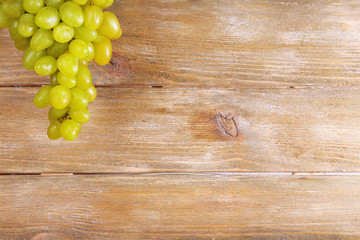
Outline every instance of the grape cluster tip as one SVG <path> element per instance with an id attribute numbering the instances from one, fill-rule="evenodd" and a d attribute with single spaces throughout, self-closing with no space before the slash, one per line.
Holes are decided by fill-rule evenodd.
<path id="1" fill-rule="evenodd" d="M 88 104 L 96 99 L 97 93 L 92 81 L 92 76 L 88 66 L 89 62 L 94 61 L 100 65 L 108 64 L 112 56 L 112 41 L 121 37 L 122 31 L 118 19 L 112 12 L 104 10 L 112 5 L 115 0 L 0 0 L 0 28 L 8 28 L 10 36 L 17 49 L 24 51 L 22 63 L 27 70 L 34 70 L 37 74 L 49 76 L 50 85 L 40 88 L 33 100 L 34 105 L 39 108 L 45 108 L 51 106 L 48 116 L 50 123 L 47 132 L 49 139 L 54 140 L 61 138 L 70 141 L 75 140 L 79 134 L 83 124 L 89 121 L 90 117 L 88 109 Z"/>

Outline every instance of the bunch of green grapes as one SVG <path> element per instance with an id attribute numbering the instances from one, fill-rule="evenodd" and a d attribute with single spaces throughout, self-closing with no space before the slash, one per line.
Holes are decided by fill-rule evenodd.
<path id="1" fill-rule="evenodd" d="M 122 31 L 118 19 L 112 12 L 102 10 L 112 5 L 114 0 L 0 0 L 0 28 L 9 28 L 9 33 L 17 48 L 24 51 L 23 62 L 24 67 L 29 70 L 35 70 L 37 74 L 50 76 L 50 85 L 42 87 L 33 99 L 36 107 L 43 108 L 51 106 L 48 114 L 50 123 L 47 134 L 50 139 L 55 140 L 61 137 L 69 141 L 76 139 L 82 127 L 89 119 L 88 103 L 93 101 L 97 97 L 97 92 L 92 82 L 92 77 L 87 64 L 93 60 L 100 65 L 108 64 L 112 56 L 112 47 L 111 40 L 120 38 Z"/>

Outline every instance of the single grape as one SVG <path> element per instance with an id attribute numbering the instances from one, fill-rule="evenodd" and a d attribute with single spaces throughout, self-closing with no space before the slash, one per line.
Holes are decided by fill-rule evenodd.
<path id="1" fill-rule="evenodd" d="M 88 53 L 88 44 L 84 41 L 79 39 L 75 39 L 71 41 L 69 45 L 69 50 L 70 54 L 77 58 L 78 58 L 82 59 L 87 57 Z"/>
<path id="2" fill-rule="evenodd" d="M 26 11 L 32 14 L 35 14 L 41 9 L 45 6 L 44 0 L 23 0 L 23 6 Z"/>
<path id="3" fill-rule="evenodd" d="M 63 109 L 67 107 L 71 99 L 71 90 L 61 85 L 59 85 L 54 87 L 53 88 L 50 92 L 49 97 L 51 105 L 56 109 Z"/>
<path id="4" fill-rule="evenodd" d="M 99 28 L 97 29 L 101 34 L 110 39 L 116 39 L 120 38 L 122 34 L 122 30 L 120 26 L 120 24 L 117 18 L 113 13 L 107 11 L 103 13 L 103 20 Z"/>
<path id="5" fill-rule="evenodd" d="M 18 0 L 5 0 L 1 3 L 0 8 L 0 10 L 8 17 L 13 19 L 17 19 L 21 17 L 24 13 L 25 12 L 23 6 L 22 1 Z"/>
<path id="6" fill-rule="evenodd" d="M 112 45 L 110 39 L 106 38 L 108 37 L 103 37 L 101 41 L 99 42 L 93 43 L 95 55 L 94 54 L 94 59 L 96 63 L 100 65 L 104 65 L 108 64 L 111 59 L 112 55 Z"/>
<path id="7" fill-rule="evenodd" d="M 71 88 L 75 87 L 77 83 L 76 84 L 76 80 L 75 76 L 69 76 L 65 75 L 61 72 L 60 71 L 57 75 L 57 79 L 58 83 L 70 89 Z"/>
<path id="8" fill-rule="evenodd" d="M 38 75 L 50 75 L 56 72 L 57 70 L 57 62 L 55 58 L 51 56 L 42 56 L 35 64 L 34 69 Z"/>
<path id="9" fill-rule="evenodd" d="M 57 9 L 53 7 L 44 7 L 37 12 L 35 19 L 36 25 L 43 29 L 49 30 L 53 28 L 58 25 L 60 21 L 60 17 L 59 13 Z"/>
<path id="10" fill-rule="evenodd" d="M 114 0 L 105 0 L 105 2 L 99 6 L 103 8 L 103 9 L 109 7 L 113 5 Z"/>
<path id="11" fill-rule="evenodd" d="M 34 50 L 39 51 L 45 49 L 49 47 L 53 44 L 54 40 L 52 36 L 52 31 L 39 28 L 32 37 L 30 43 L 30 45 Z"/>
<path id="12" fill-rule="evenodd" d="M 73 27 L 78 27 L 82 25 L 84 21 L 84 16 L 82 8 L 77 4 L 71 1 L 68 1 L 61 5 L 59 9 L 61 20 L 67 24 Z"/>
<path id="13" fill-rule="evenodd" d="M 41 88 L 40 89 L 35 96 L 33 100 L 34 105 L 39 108 L 44 108 L 50 106 L 49 95 L 52 89 L 52 87 L 50 86 L 45 86 Z"/>
<path id="14" fill-rule="evenodd" d="M 11 19 L 9 23 L 9 32 L 10 36 L 14 42 L 17 49 L 24 51 L 29 47 L 30 43 L 30 38 L 26 38 L 20 35 L 17 29 L 19 21 L 17 20 Z"/>
<path id="15" fill-rule="evenodd" d="M 89 121 L 90 117 L 90 114 L 87 108 L 81 109 L 74 109 L 70 108 L 69 113 L 70 118 L 73 120 L 74 120 L 79 123 L 83 124 Z"/>
<path id="16" fill-rule="evenodd" d="M 56 72 L 51 75 L 50 76 L 50 84 L 53 88 L 54 87 L 58 85 L 60 84 L 57 82 L 57 77 L 58 71 Z"/>
<path id="17" fill-rule="evenodd" d="M 88 44 L 88 53 L 87 57 L 83 58 L 88 62 L 89 62 L 93 60 L 95 55 L 94 48 L 93 44 L 90 42 Z"/>
<path id="18" fill-rule="evenodd" d="M 85 90 L 91 87 L 92 85 L 92 78 L 90 70 L 85 66 L 80 66 L 79 69 L 78 73 L 76 76 L 76 87 L 81 88 L 79 89 Z"/>
<path id="19" fill-rule="evenodd" d="M 61 118 L 63 118 L 69 110 L 69 108 L 61 109 L 56 109 L 52 107 L 51 107 L 48 114 L 48 118 L 50 122 L 53 122 L 61 120 Z"/>
<path id="20" fill-rule="evenodd" d="M 86 92 L 79 88 L 76 87 L 71 89 L 71 100 L 69 104 L 70 108 L 75 109 L 82 109 L 87 107 L 88 105 L 88 97 L 86 93 Z"/>
<path id="21" fill-rule="evenodd" d="M 60 122 L 56 121 L 51 123 L 50 124 L 47 131 L 47 136 L 52 140 L 56 140 L 60 138 L 61 137 L 60 130 L 62 124 Z"/>
<path id="22" fill-rule="evenodd" d="M 17 28 L 19 34 L 24 37 L 29 37 L 33 35 L 37 30 L 38 28 L 36 24 L 35 23 L 35 16 L 27 13 L 27 14 L 22 15 L 19 20 L 19 22 Z"/>
<path id="23" fill-rule="evenodd" d="M 69 119 L 66 119 L 61 125 L 60 129 L 60 133 L 63 138 L 68 141 L 71 141 L 76 139 L 81 130 L 81 124 L 73 120 Z"/>
<path id="24" fill-rule="evenodd" d="M 74 36 L 74 28 L 64 23 L 59 23 L 53 30 L 53 37 L 57 42 L 64 43 L 69 42 Z"/>
<path id="25" fill-rule="evenodd" d="M 90 29 L 95 30 L 100 27 L 101 24 L 103 20 L 103 13 L 101 8 L 95 5 L 90 5 L 84 9 L 84 23 L 86 27 Z"/>
<path id="26" fill-rule="evenodd" d="M 64 2 L 64 0 L 45 0 L 46 5 L 48 6 L 55 7 L 56 9 L 60 9 L 59 8 Z"/>
<path id="27" fill-rule="evenodd" d="M 56 41 L 55 40 L 51 46 L 47 48 L 47 54 L 55 58 L 59 58 L 58 57 L 66 52 L 68 48 L 68 43 L 60 43 Z"/>
<path id="28" fill-rule="evenodd" d="M 75 57 L 68 53 L 65 53 L 58 57 L 57 62 L 57 66 L 60 72 L 61 72 L 65 75 L 70 76 L 75 76 L 78 72 L 78 61 Z"/>
<path id="29" fill-rule="evenodd" d="M 29 70 L 34 70 L 35 63 L 42 57 L 46 55 L 46 51 L 45 50 L 37 51 L 34 50 L 30 47 L 28 47 L 24 54 L 22 62 L 24 67 Z"/>
<path id="30" fill-rule="evenodd" d="M 91 87 L 86 90 L 85 91 L 88 97 L 88 102 L 92 102 L 96 99 L 97 95 L 97 91 L 95 87 L 92 85 Z"/>
<path id="31" fill-rule="evenodd" d="M 0 10 L 0 29 L 4 28 L 9 27 L 9 26 L 10 22 L 9 24 L 10 19 L 5 15 L 1 9 Z"/>
<path id="32" fill-rule="evenodd" d="M 87 28 L 85 25 L 81 25 L 80 27 L 74 29 L 75 33 L 74 34 L 74 38 L 83 40 L 88 42 L 93 41 L 97 38 L 97 34 L 98 34 L 96 30 L 92 30 Z"/>

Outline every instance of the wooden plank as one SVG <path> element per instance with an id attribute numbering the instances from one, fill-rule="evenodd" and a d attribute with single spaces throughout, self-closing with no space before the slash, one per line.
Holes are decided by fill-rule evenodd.
<path id="1" fill-rule="evenodd" d="M 317 89 L 242 89 L 144 88 L 99 88 L 99 98 L 90 105 L 91 121 L 84 125 L 80 137 L 74 142 L 48 140 L 46 134 L 47 124 L 47 109 L 36 109 L 32 104 L 32 99 L 36 92 L 37 88 L 0 88 L 0 172 L 10 173 L 16 172 L 187 172 L 226 171 L 360 171 L 360 110 L 360 88 L 342 88 L 329 90 Z"/>
<path id="2" fill-rule="evenodd" d="M 216 0 L 187 1 L 181 0 L 168 1 L 156 0 L 123 0 L 117 1 L 111 9 L 119 18 L 125 34 L 121 39 L 114 42 L 115 57 L 112 65 L 104 68 L 92 67 L 96 84 L 102 85 L 135 84 L 166 85 L 178 84 L 189 85 L 263 85 L 267 86 L 314 85 L 359 85 L 359 66 L 360 52 L 359 48 L 360 2 L 356 0 L 283 1 L 271 0 L 260 1 Z M 46 78 L 34 76 L 21 68 L 21 54 L 12 47 L 4 29 L 0 33 L 0 84 L 7 85 L 34 84 L 47 84 Z"/>
<path id="3" fill-rule="evenodd" d="M 21 176 L 0 176 L 0 208 L 2 215 L 0 219 L 0 238 L 5 239 L 49 239 L 49 235 L 56 239 L 359 239 L 360 235 L 359 213 L 360 176 L 315 176 L 311 177 L 279 176 L 185 176 L 181 175 L 143 176 L 84 176 L 62 177 Z"/>

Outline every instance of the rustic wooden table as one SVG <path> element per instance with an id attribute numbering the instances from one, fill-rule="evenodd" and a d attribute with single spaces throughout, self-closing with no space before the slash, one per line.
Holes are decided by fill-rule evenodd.
<path id="1" fill-rule="evenodd" d="M 34 108 L 31 100 L 39 88 L 49 80 L 26 70 L 21 66 L 22 53 L 14 48 L 6 30 L 0 32 L 0 239 L 297 239 L 360 239 L 360 0 L 275 1 L 201 0 L 197 1 L 183 0 L 116 0 L 111 10 L 120 18 L 124 32 L 123 38 L 114 42 L 114 59 L 107 67 L 91 66 L 99 97 L 90 107 L 92 117 L 76 142 L 50 141 L 46 138 L 47 110 Z"/>

